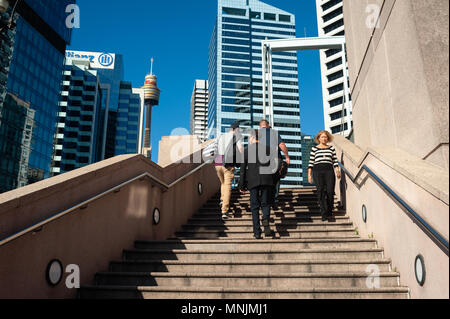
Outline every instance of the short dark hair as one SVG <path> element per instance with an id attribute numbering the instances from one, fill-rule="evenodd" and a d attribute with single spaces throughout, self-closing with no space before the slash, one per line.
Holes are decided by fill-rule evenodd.
<path id="1" fill-rule="evenodd" d="M 234 130 L 241 127 L 240 126 L 240 125 L 238 121 L 234 122 L 231 126 L 230 129 Z"/>

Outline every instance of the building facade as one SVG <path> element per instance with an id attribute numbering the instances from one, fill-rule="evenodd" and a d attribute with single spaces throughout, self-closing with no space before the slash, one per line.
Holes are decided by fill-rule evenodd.
<path id="1" fill-rule="evenodd" d="M 296 38 L 295 15 L 279 9 L 257 0 L 238 1 L 234 0 L 219 0 L 217 20 L 213 32 L 209 49 L 209 83 L 210 97 L 208 107 L 208 138 L 213 137 L 228 130 L 232 123 L 239 121 L 242 128 L 256 128 L 263 118 L 262 81 L 262 55 L 261 40 Z M 291 162 L 287 178 L 282 181 L 282 187 L 302 186 L 302 163 L 299 102 L 298 68 L 297 53 L 287 52 L 275 52 L 273 56 L 274 82 L 274 122 L 271 127 L 279 131 L 289 150 Z"/>
<path id="2" fill-rule="evenodd" d="M 194 88 L 191 99 L 191 111 L 190 134 L 193 135 L 198 136 L 203 143 L 207 140 L 208 116 L 208 103 L 209 97 L 208 80 L 195 80 Z"/>
<path id="3" fill-rule="evenodd" d="M 14 123 L 24 123 L 24 131 L 20 133 L 16 130 L 17 134 L 14 138 L 10 135 L 0 135 L 1 144 L 8 146 L 19 141 L 23 144 L 13 146 L 17 149 L 27 148 L 26 153 L 19 157 L 2 157 L 2 167 L 7 167 L 10 173 L 12 167 L 18 168 L 22 177 L 17 184 L 8 183 L 2 187 L 2 191 L 6 191 L 50 177 L 50 167 L 52 159 L 53 145 L 53 139 L 56 128 L 60 87 L 63 72 L 65 49 L 70 42 L 72 30 L 66 26 L 67 13 L 65 8 L 70 4 L 74 4 L 76 0 L 22 0 L 16 7 L 17 16 L 15 34 L 11 35 L 13 49 L 7 79 L 0 77 L 3 86 L 6 81 L 6 91 L 11 94 L 7 108 L 8 117 L 18 120 Z M 4 47 L 6 43 L 2 40 L 1 58 L 3 63 L 8 58 Z M 31 129 L 27 128 L 29 123 L 33 123 Z M 10 128 L 4 131 L 11 132 Z M 26 139 L 18 138 L 20 135 Z"/>
<path id="4" fill-rule="evenodd" d="M 116 133 L 115 144 L 115 156 L 125 154 L 133 154 L 138 153 L 138 149 L 139 133 L 142 127 L 141 109 L 142 101 L 139 94 L 133 93 L 132 82 L 121 82 L 119 94 L 119 103 L 117 111 Z"/>
<path id="5" fill-rule="evenodd" d="M 52 176 L 76 169 L 95 162 L 101 159 L 102 146 L 102 135 L 98 125 L 102 120 L 100 116 L 102 99 L 98 76 L 96 70 L 92 70 L 88 61 L 82 61 L 70 60 L 66 66 L 61 97 L 59 117 L 55 139 L 55 143 L 53 159 L 51 170 Z"/>
<path id="6" fill-rule="evenodd" d="M 31 140 L 33 133 L 35 111 L 31 109 L 29 103 L 21 100 L 16 96 L 10 93 L 7 93 L 0 109 L 0 193 L 25 186 L 28 182 L 28 164 L 31 151 Z"/>
<path id="7" fill-rule="evenodd" d="M 142 118 L 143 100 L 139 89 L 133 89 L 131 83 L 123 81 L 123 59 L 121 55 L 107 53 L 76 51 L 67 51 L 66 60 L 61 96 L 58 127 L 55 137 L 55 143 L 52 166 L 52 175 L 56 175 L 94 163 L 117 155 L 138 153 L 139 149 L 140 132 L 142 128 Z"/>
<path id="8" fill-rule="evenodd" d="M 310 157 L 310 155 L 312 148 L 317 144 L 314 142 L 315 136 L 312 135 L 302 134 L 302 165 L 305 169 L 305 171 L 303 175 L 303 186 L 313 186 L 313 185 L 309 183 L 308 178 L 308 171 L 307 173 Z"/>
<path id="9" fill-rule="evenodd" d="M 340 49 L 331 49 L 327 50 L 321 50 L 320 54 L 322 79 L 324 119 L 325 129 L 329 131 L 333 134 L 343 134 L 345 137 L 349 135 L 353 126 L 351 101 L 344 107 L 344 79 L 343 62 L 344 52 Z M 343 8 L 343 0 L 316 0 L 318 28 L 318 37 L 341 36 L 345 36 Z"/>

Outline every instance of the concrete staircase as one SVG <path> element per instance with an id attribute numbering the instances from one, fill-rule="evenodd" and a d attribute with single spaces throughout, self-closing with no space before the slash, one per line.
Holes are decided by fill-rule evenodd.
<path id="1" fill-rule="evenodd" d="M 294 188 L 281 190 L 279 208 L 271 212 L 273 237 L 257 240 L 253 238 L 249 196 L 233 192 L 232 198 L 234 217 L 225 221 L 221 219 L 218 195 L 213 198 L 189 220 L 188 224 L 181 227 L 174 237 L 164 241 L 136 241 L 134 249 L 123 250 L 123 260 L 111 262 L 109 271 L 97 273 L 93 285 L 80 287 L 79 298 L 132 298 L 165 299 L 180 298 L 184 299 L 213 298 L 217 299 L 276 298 L 409 298 L 409 288 L 400 286 L 399 274 L 391 270 L 391 260 L 385 258 L 375 239 L 364 239 L 358 236 L 352 223 L 343 211 L 336 209 L 333 220 L 322 222 L 313 188 Z M 377 282 L 372 278 L 368 278 L 372 269 L 379 269 L 379 288 L 371 288 L 366 284 Z"/>

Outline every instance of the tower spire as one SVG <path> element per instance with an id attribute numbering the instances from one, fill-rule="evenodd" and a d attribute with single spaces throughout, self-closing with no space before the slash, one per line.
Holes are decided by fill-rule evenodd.
<path id="1" fill-rule="evenodd" d="M 151 61 L 151 70 L 150 75 L 153 75 L 153 65 L 154 59 L 152 56 Z"/>

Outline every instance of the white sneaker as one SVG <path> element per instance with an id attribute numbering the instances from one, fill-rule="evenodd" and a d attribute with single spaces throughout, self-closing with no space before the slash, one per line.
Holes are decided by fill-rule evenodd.
<path id="1" fill-rule="evenodd" d="M 231 217 L 229 213 L 227 211 L 226 213 L 222 212 L 222 219 L 229 219 Z"/>

